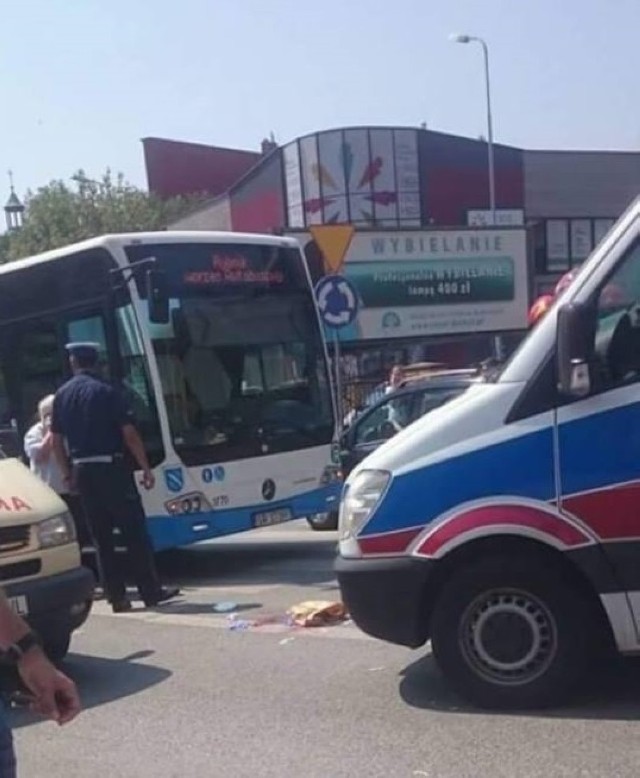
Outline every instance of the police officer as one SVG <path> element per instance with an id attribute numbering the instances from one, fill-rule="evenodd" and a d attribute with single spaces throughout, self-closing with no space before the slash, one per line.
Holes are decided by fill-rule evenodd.
<path id="1" fill-rule="evenodd" d="M 179 589 L 162 587 L 156 570 L 153 551 L 146 527 L 145 515 L 133 477 L 125 465 L 124 456 L 125 447 L 130 451 L 142 472 L 142 486 L 148 490 L 153 488 L 154 480 L 141 439 L 133 423 L 132 415 L 120 394 L 98 375 L 99 345 L 92 343 L 73 343 L 67 345 L 73 377 L 60 388 L 54 398 L 52 419 L 53 447 L 67 485 L 73 480 L 81 496 L 98 555 L 106 595 L 115 613 L 131 611 L 131 603 L 127 597 L 124 575 L 116 555 L 113 528 L 118 526 L 125 541 L 141 598 L 148 608 L 179 595 Z"/>

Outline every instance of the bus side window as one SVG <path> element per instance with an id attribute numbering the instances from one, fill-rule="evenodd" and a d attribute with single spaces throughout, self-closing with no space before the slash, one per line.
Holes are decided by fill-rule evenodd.
<path id="1" fill-rule="evenodd" d="M 65 357 L 59 343 L 57 323 L 48 321 L 31 321 L 28 330 L 17 333 L 15 341 L 12 345 L 14 351 L 11 358 L 14 362 L 13 368 L 19 393 L 18 425 L 26 430 L 36 418 L 38 402 L 48 394 L 54 393 L 64 380 L 65 370 Z"/>
<path id="2" fill-rule="evenodd" d="M 3 361 L 0 355 L 0 459 L 4 457 L 24 457 L 24 454 L 21 437 L 18 432 L 7 385 Z"/>
<path id="3" fill-rule="evenodd" d="M 90 342 L 99 344 L 103 357 L 106 357 L 107 351 L 107 344 L 104 318 L 100 315 L 97 315 L 69 321 L 67 326 L 68 342 Z M 103 358 L 101 365 L 101 371 L 105 377 L 109 377 L 110 371 L 109 359 Z"/>

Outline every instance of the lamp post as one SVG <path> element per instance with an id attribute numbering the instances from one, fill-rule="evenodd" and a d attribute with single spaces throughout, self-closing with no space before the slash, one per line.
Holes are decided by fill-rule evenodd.
<path id="1" fill-rule="evenodd" d="M 494 166 L 493 131 L 493 126 L 491 104 L 490 75 L 489 64 L 489 53 L 486 41 L 479 37 L 462 34 L 452 34 L 449 39 L 453 42 L 462 44 L 477 43 L 482 47 L 485 73 L 487 124 L 487 138 L 489 189 L 489 202 L 491 217 L 491 226 L 496 227 L 495 171 Z M 494 351 L 496 359 L 500 362 L 504 357 L 503 341 L 500 335 L 495 335 L 494 340 Z"/>
<path id="2" fill-rule="evenodd" d="M 492 226 L 496 226 L 495 178 L 494 163 L 493 136 L 493 127 L 491 105 L 489 58 L 488 46 L 482 38 L 461 34 L 454 34 L 449 37 L 452 42 L 464 44 L 473 43 L 477 43 L 481 45 L 483 51 L 485 74 L 486 98 L 487 121 L 488 135 L 488 162 L 489 184 L 489 198 Z"/>

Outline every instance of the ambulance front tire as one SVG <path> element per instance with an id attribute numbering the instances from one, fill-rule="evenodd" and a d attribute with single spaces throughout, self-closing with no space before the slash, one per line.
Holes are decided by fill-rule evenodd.
<path id="1" fill-rule="evenodd" d="M 585 675 L 591 657 L 592 637 L 596 627 L 589 601 L 570 581 L 557 564 L 544 555 L 499 555 L 477 560 L 456 571 L 444 586 L 436 603 L 431 620 L 431 637 L 434 656 L 443 674 L 460 695 L 479 707 L 498 709 L 520 709 L 548 707 L 563 700 Z"/>

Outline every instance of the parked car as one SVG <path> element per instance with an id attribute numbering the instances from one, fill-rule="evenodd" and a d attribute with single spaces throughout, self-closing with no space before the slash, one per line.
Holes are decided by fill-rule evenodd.
<path id="1" fill-rule="evenodd" d="M 477 371 L 465 369 L 457 370 L 448 368 L 443 363 L 435 362 L 419 362 L 401 366 L 405 377 L 405 382 L 423 377 L 429 377 L 437 375 L 470 374 Z M 365 411 L 386 396 L 387 383 L 383 381 L 375 386 L 367 393 L 359 404 L 348 412 L 344 418 L 343 423 L 344 428 L 351 426 L 358 417 Z"/>
<path id="2" fill-rule="evenodd" d="M 459 395 L 477 380 L 476 373 L 467 372 L 462 375 L 444 373 L 425 378 L 409 379 L 405 381 L 402 387 L 386 395 L 359 416 L 355 421 L 343 434 L 341 442 L 341 464 L 345 478 L 358 463 L 379 446 L 402 429 L 427 413 Z"/>
<path id="3" fill-rule="evenodd" d="M 363 411 L 344 432 L 341 439 L 341 466 L 345 479 L 357 464 L 383 443 L 402 429 L 429 412 L 461 394 L 473 383 L 479 380 L 477 372 L 468 370 L 443 372 L 426 377 L 407 378 L 399 389 L 383 396 L 370 407 Z M 308 516 L 308 522 L 314 530 L 335 530 L 338 524 L 338 511 Z"/>

